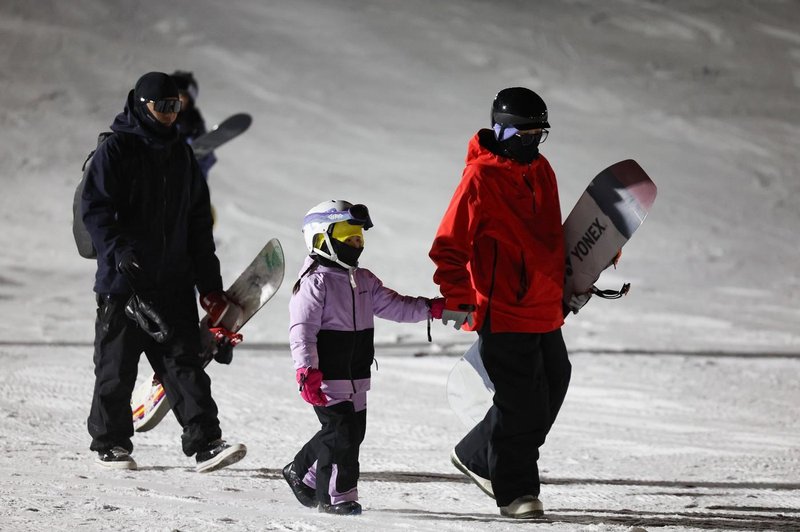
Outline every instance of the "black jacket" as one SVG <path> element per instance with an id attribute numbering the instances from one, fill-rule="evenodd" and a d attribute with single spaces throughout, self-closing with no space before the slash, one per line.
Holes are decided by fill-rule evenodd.
<path id="1" fill-rule="evenodd" d="M 132 90 L 124 110 L 117 116 L 111 128 L 114 133 L 99 146 L 91 161 L 82 197 L 82 216 L 98 254 L 95 287 L 97 293 L 130 294 L 131 288 L 115 267 L 125 252 L 133 250 L 150 284 L 145 288 L 163 292 L 174 292 L 196 286 L 201 294 L 222 288 L 219 262 L 215 252 L 209 191 L 190 149 L 179 141 L 175 127 L 159 132 L 157 127 L 145 125 L 140 112 L 134 111 Z"/>

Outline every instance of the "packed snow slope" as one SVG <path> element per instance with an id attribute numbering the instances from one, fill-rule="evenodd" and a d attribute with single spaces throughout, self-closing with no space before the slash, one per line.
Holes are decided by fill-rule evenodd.
<path id="1" fill-rule="evenodd" d="M 502 87 L 522 85 L 540 92 L 550 107 L 551 136 L 542 147 L 559 177 L 565 217 L 591 178 L 611 163 L 631 157 L 639 162 L 659 186 L 658 200 L 646 222 L 625 249 L 619 269 L 603 275 L 602 288 L 632 282 L 631 295 L 618 303 L 592 302 L 566 332 L 570 346 L 608 349 L 797 351 L 800 346 L 800 285 L 798 240 L 800 187 L 797 143 L 800 138 L 800 9 L 794 1 L 457 1 L 407 1 L 297 0 L 290 2 L 180 0 L 157 6 L 119 1 L 4 0 L 0 5 L 2 143 L 0 147 L 1 204 L 0 337 L 5 340 L 84 341 L 91 339 L 93 263 L 77 257 L 70 232 L 72 195 L 83 161 L 99 133 L 108 127 L 138 76 L 149 70 L 193 70 L 200 84 L 199 104 L 210 126 L 237 111 L 254 115 L 253 129 L 221 150 L 209 181 L 218 215 L 217 238 L 226 282 L 230 282 L 268 238 L 280 237 L 287 252 L 288 279 L 294 278 L 305 253 L 299 230 L 304 211 L 324 199 L 343 198 L 369 205 L 375 222 L 362 262 L 400 292 L 436 295 L 427 250 L 462 169 L 467 140 L 478 128 L 487 127 L 490 101 Z M 287 286 L 246 332 L 250 341 L 286 342 Z M 376 332 L 382 341 L 424 340 L 424 327 L 386 325 Z M 435 330 L 438 341 L 467 341 L 462 333 Z"/>
<path id="2" fill-rule="evenodd" d="M 561 532 L 796 530 L 800 507 L 799 404 L 800 265 L 800 157 L 800 6 L 795 0 L 493 0 L 291 0 L 178 0 L 157 3 L 114 0 L 1 0 L 0 5 L 0 224 L 0 530 L 348 530 L 502 531 L 521 527 Z M 319 201 L 340 197 L 369 205 L 376 226 L 368 232 L 363 263 L 399 292 L 435 296 L 427 253 L 440 218 L 460 177 L 467 141 L 479 128 L 487 127 L 491 99 L 501 87 L 530 86 L 550 105 L 551 136 L 542 147 L 558 174 L 565 217 L 593 176 L 614 162 L 633 157 L 660 187 L 654 209 L 623 252 L 622 263 L 599 280 L 601 289 L 632 282 L 631 294 L 617 302 L 593 300 L 564 327 L 574 369 L 569 395 L 540 458 L 547 518 L 538 524 L 511 523 L 448 462 L 448 453 L 465 431 L 446 403 L 445 383 L 459 350 L 475 336 L 433 324 L 434 348 L 425 347 L 425 326 L 377 322 L 378 358 L 359 488 L 366 513 L 359 519 L 338 521 L 297 504 L 278 472 L 317 427 L 312 410 L 298 398 L 286 344 L 290 288 L 305 254 L 299 227 L 304 213 Z M 250 131 L 221 149 L 209 182 L 218 216 L 216 235 L 225 281 L 229 284 L 269 238 L 281 238 L 289 265 L 284 288 L 247 326 L 232 366 L 210 366 L 226 438 L 248 444 L 249 456 L 229 469 L 201 477 L 179 450 L 180 426 L 170 416 L 156 430 L 134 437 L 139 472 L 100 471 L 93 463 L 85 427 L 92 387 L 93 263 L 78 257 L 71 236 L 72 197 L 84 158 L 121 108 L 137 77 L 149 70 L 193 70 L 200 83 L 199 105 L 210 125 L 243 110 L 255 118 Z"/>
<path id="3" fill-rule="evenodd" d="M 797 532 L 800 515 L 800 429 L 795 410 L 800 391 L 797 359 L 690 356 L 574 354 L 571 389 L 539 460 L 546 517 L 534 523 L 519 523 L 500 516 L 495 503 L 449 464 L 448 453 L 466 431 L 446 404 L 443 385 L 455 359 L 446 356 L 410 357 L 406 348 L 379 349 L 380 370 L 375 372 L 369 406 L 367 434 L 360 453 L 359 497 L 365 511 L 358 519 L 329 516 L 299 505 L 279 472 L 319 426 L 312 409 L 299 398 L 284 350 L 249 350 L 243 343 L 230 366 L 209 366 L 225 438 L 248 445 L 248 454 L 241 462 L 212 474 L 198 474 L 180 449 L 181 428 L 171 415 L 152 431 L 133 437 L 138 471 L 108 471 L 94 464 L 85 427 L 92 384 L 92 365 L 84 347 L 0 346 L 0 419 L 0 529 L 5 532 L 74 531 L 124 531 L 465 532 L 535 531 L 540 532 L 664 532 L 755 531 Z"/>

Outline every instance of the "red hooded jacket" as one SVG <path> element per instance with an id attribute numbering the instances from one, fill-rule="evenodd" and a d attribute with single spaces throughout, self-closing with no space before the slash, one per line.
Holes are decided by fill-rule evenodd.
<path id="1" fill-rule="evenodd" d="M 564 239 L 556 177 L 548 161 L 542 155 L 527 165 L 496 155 L 481 145 L 477 133 L 470 141 L 463 175 L 441 222 L 429 255 L 436 266 L 434 279 L 446 301 L 446 308 L 457 311 L 462 304 L 476 305 L 475 322 L 471 330 L 480 330 L 488 312 L 490 316 L 491 332 L 549 332 L 563 325 L 562 297 L 565 267 Z"/>

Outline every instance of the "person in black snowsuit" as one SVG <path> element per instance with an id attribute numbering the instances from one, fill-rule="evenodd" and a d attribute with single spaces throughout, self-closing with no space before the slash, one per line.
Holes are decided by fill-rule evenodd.
<path id="1" fill-rule="evenodd" d="M 195 139 L 203 135 L 207 132 L 205 121 L 197 105 L 197 98 L 199 91 L 198 84 L 192 72 L 177 70 L 170 75 L 178 88 L 181 105 L 176 124 L 180 140 L 191 145 Z M 209 172 L 212 166 L 218 161 L 213 151 L 197 159 L 203 177 L 208 180 Z"/>
<path id="2" fill-rule="evenodd" d="M 117 115 L 111 127 L 113 133 L 99 146 L 90 163 L 81 200 L 82 218 L 97 251 L 97 268 L 94 289 L 97 301 L 94 356 L 95 380 L 93 399 L 87 424 L 92 440 L 90 449 L 97 452 L 99 465 L 120 469 L 136 469 L 136 464 L 131 457 L 133 428 L 130 400 L 135 384 L 140 355 L 144 351 L 155 373 L 161 378 L 170 406 L 183 429 L 182 446 L 186 456 L 196 455 L 197 471 L 205 472 L 229 465 L 243 458 L 247 449 L 241 444 L 229 445 L 222 439 L 217 407 L 211 395 L 210 382 L 200 357 L 201 340 L 195 290 L 199 291 L 201 305 L 209 313 L 211 325 L 217 324 L 231 304 L 224 292 L 212 232 L 212 221 L 208 189 L 190 149 L 180 142 L 174 123 L 180 106 L 177 88 L 169 75 L 153 71 L 142 76 L 128 95 L 124 111 Z"/>

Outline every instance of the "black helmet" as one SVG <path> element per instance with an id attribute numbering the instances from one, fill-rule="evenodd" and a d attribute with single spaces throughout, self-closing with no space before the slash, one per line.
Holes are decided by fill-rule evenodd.
<path id="1" fill-rule="evenodd" d="M 549 128 L 547 106 L 540 96 L 531 90 L 523 87 L 513 87 L 504 89 L 498 92 L 493 102 L 491 114 L 492 128 L 496 124 L 503 126 L 512 126 L 519 130 L 545 128 Z"/>
<path id="2" fill-rule="evenodd" d="M 136 83 L 134 89 L 134 94 L 137 104 L 143 105 L 148 101 L 157 101 L 159 100 L 178 97 L 178 89 L 172 78 L 163 72 L 150 72 L 142 75 Z"/>
<path id="3" fill-rule="evenodd" d="M 196 100 L 198 93 L 198 85 L 196 80 L 194 77 L 192 72 L 176 70 L 170 76 L 177 86 L 179 91 L 184 92 L 188 94 L 192 102 Z"/>

